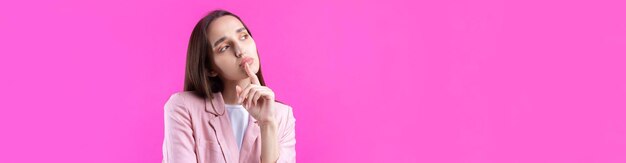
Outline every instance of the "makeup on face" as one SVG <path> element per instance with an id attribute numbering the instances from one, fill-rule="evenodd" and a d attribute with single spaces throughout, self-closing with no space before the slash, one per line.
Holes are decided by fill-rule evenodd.
<path id="1" fill-rule="evenodd" d="M 240 65 L 239 66 L 243 67 L 245 63 L 246 64 L 251 65 L 254 61 L 254 59 L 250 57 L 244 57 L 241 61 Z"/>

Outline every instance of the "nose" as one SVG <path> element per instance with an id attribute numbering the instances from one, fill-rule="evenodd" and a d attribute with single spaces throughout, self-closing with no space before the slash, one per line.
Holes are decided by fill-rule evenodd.
<path id="1" fill-rule="evenodd" d="M 238 43 L 235 43 L 234 45 L 235 51 L 235 55 L 237 58 L 241 58 L 245 52 L 244 51 Z"/>

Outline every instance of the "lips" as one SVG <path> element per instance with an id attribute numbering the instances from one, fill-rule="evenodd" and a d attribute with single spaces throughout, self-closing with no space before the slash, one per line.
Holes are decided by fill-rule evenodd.
<path id="1" fill-rule="evenodd" d="M 241 66 L 243 67 L 245 63 L 246 64 L 253 64 L 251 63 L 255 60 L 254 59 L 249 57 L 246 57 L 242 59 L 240 65 Z"/>

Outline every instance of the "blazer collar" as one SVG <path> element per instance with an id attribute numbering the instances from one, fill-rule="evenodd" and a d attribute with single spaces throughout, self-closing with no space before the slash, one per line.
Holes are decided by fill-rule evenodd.
<path id="1" fill-rule="evenodd" d="M 218 133 L 218 141 L 223 142 L 220 144 L 227 144 L 227 147 L 222 146 L 222 150 L 229 151 L 230 154 L 224 156 L 230 160 L 239 160 L 239 162 L 247 160 L 247 158 L 256 157 L 258 156 L 251 156 L 259 153 L 256 152 L 260 152 L 260 128 L 256 122 L 256 120 L 251 115 L 249 116 L 248 125 L 244 134 L 242 145 L 242 149 L 238 152 L 236 152 L 237 147 L 235 141 L 231 126 L 230 121 L 226 113 L 225 104 L 222 94 L 218 92 L 213 94 L 214 99 L 209 99 L 208 95 L 205 101 L 205 111 L 210 113 L 216 115 L 216 118 L 209 121 L 211 125 L 216 131 Z"/>
<path id="2" fill-rule="evenodd" d="M 260 128 L 255 119 L 251 116 L 249 118 L 248 125 L 244 134 L 243 140 L 242 143 L 242 147 L 240 151 L 240 162 L 241 162 L 250 158 L 254 158 L 256 157 L 260 158 L 260 154 L 261 148 L 260 150 L 261 143 L 259 138 L 260 132 Z M 257 151 L 260 153 L 255 153 L 255 151 Z"/>
<path id="3" fill-rule="evenodd" d="M 206 98 L 205 96 L 205 111 L 213 114 L 217 116 L 223 115 L 226 114 L 225 109 L 225 103 L 221 93 L 219 92 L 215 93 L 213 93 L 213 99 L 211 99 L 207 96 Z"/>

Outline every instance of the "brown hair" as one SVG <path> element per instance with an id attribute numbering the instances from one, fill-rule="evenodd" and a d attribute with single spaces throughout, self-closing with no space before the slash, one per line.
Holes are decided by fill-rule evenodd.
<path id="1" fill-rule="evenodd" d="M 197 95 L 203 97 L 209 97 L 209 99 L 213 99 L 212 93 L 222 92 L 224 89 L 224 83 L 218 76 L 214 77 L 208 76 L 208 72 L 212 72 L 213 56 L 213 49 L 208 40 L 208 29 L 207 29 L 211 22 L 220 17 L 228 15 L 232 16 L 238 19 L 248 31 L 251 38 L 252 34 L 240 18 L 232 13 L 224 10 L 214 10 L 204 17 L 195 25 L 190 38 L 188 46 L 185 70 L 184 91 L 192 91 Z M 259 70 L 256 74 L 262 86 L 265 86 L 260 64 L 260 56 L 259 59 Z"/>

